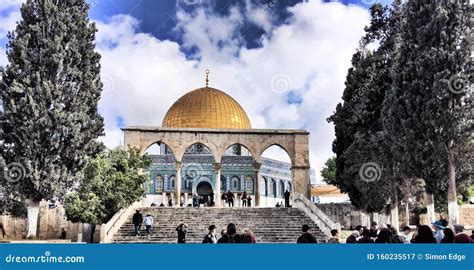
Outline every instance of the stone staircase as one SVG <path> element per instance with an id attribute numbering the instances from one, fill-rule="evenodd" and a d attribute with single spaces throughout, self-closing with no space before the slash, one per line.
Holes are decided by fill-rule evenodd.
<path id="1" fill-rule="evenodd" d="M 253 231 L 258 243 L 295 243 L 297 239 L 301 234 L 301 229 L 302 225 L 307 224 L 312 228 L 311 232 L 318 240 L 318 242 L 326 242 L 326 235 L 320 230 L 311 218 L 306 215 L 303 211 L 297 208 L 187 208 L 177 208 L 162 207 L 158 208 L 141 208 L 143 216 L 149 213 L 154 217 L 154 228 L 151 237 L 138 237 L 133 236 L 132 213 L 114 236 L 112 242 L 117 243 L 177 243 L 177 238 L 176 227 L 183 222 L 188 225 L 187 243 L 200 243 L 207 232 L 208 226 L 212 224 L 216 225 L 218 236 L 220 236 L 220 231 L 226 227 L 230 223 L 235 223 L 239 233 L 245 228 L 249 228 Z M 142 226 L 142 235 L 145 229 Z"/>

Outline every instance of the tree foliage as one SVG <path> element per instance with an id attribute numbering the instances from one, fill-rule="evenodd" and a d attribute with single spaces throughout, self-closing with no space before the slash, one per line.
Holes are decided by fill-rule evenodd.
<path id="1" fill-rule="evenodd" d="M 118 149 L 106 151 L 90 161 L 83 170 L 81 184 L 78 189 L 67 196 L 65 202 L 65 208 L 68 219 L 74 222 L 81 222 L 95 224 L 100 224 L 108 222 L 113 215 L 121 209 L 130 205 L 141 198 L 145 193 L 144 185 L 148 180 L 148 176 L 140 173 L 140 170 L 147 168 L 151 165 L 151 160 L 146 156 L 141 155 L 138 149 L 132 148 L 126 151 Z"/>
<path id="2" fill-rule="evenodd" d="M 404 20 L 400 30 L 400 44 L 397 54 L 396 65 L 392 67 L 393 89 L 387 96 L 384 108 L 387 116 L 385 125 L 390 137 L 391 150 L 400 165 L 400 174 L 407 177 L 416 177 L 424 179 L 427 183 L 427 188 L 430 193 L 446 191 L 448 182 L 448 152 L 454 153 L 458 172 L 458 181 L 469 179 L 471 173 L 465 163 L 474 150 L 468 145 L 469 133 L 472 128 L 472 73 L 470 55 L 470 44 L 467 38 L 470 37 L 469 18 L 470 20 L 469 1 L 441 1 L 431 2 L 413 0 L 406 3 Z"/>
<path id="3" fill-rule="evenodd" d="M 88 6 L 84 0 L 29 0 L 21 6 L 21 18 L 14 32 L 8 33 L 7 55 L 9 64 L 0 70 L 2 78 L 0 89 L 5 119 L 2 123 L 3 143 L 8 144 L 11 149 L 2 152 L 7 164 L 15 164 L 15 170 L 22 173 L 15 186 L 20 194 L 33 201 L 44 199 L 60 198 L 77 182 L 75 176 L 84 166 L 88 158 L 96 155 L 103 148 L 94 140 L 103 134 L 103 118 L 99 115 L 97 106 L 100 96 L 102 87 L 99 76 L 100 68 L 100 55 L 96 52 L 94 43 L 96 28 L 88 19 Z"/>
<path id="4" fill-rule="evenodd" d="M 397 180 L 391 172 L 393 167 L 385 139 L 386 135 L 382 123 L 382 106 L 386 92 L 390 90 L 391 85 L 390 68 L 392 64 L 392 56 L 395 45 L 395 34 L 399 21 L 399 7 L 396 2 L 391 9 L 375 3 L 371 8 L 372 19 L 370 26 L 366 27 L 366 34 L 361 41 L 361 45 L 358 51 L 354 54 L 351 67 L 348 72 L 345 89 L 342 98 L 345 103 L 337 105 L 336 112 L 328 119 L 335 124 L 336 139 L 333 145 L 333 150 L 336 154 L 336 179 L 335 184 L 344 192 L 348 193 L 352 203 L 356 206 L 371 211 L 379 211 L 387 204 L 388 200 L 394 191 L 392 187 Z M 378 48 L 370 51 L 367 47 L 375 42 L 380 44 Z"/>
<path id="5" fill-rule="evenodd" d="M 322 170 L 321 171 L 321 175 L 323 179 L 323 181 L 327 183 L 332 185 L 336 184 L 336 156 L 329 158 L 325 163 Z"/>
<path id="6" fill-rule="evenodd" d="M 352 66 L 348 72 L 342 103 L 337 105 L 335 113 L 328 119 L 335 124 L 336 139 L 332 148 L 336 155 L 336 185 L 349 194 L 354 205 L 369 210 L 379 210 L 387 198 L 406 189 L 407 181 L 419 186 L 419 179 L 425 179 L 424 187 L 430 192 L 445 198 L 449 183 L 457 183 L 459 188 L 466 190 L 472 185 L 472 162 L 473 148 L 472 139 L 473 129 L 472 86 L 473 77 L 472 54 L 471 9 L 467 0 L 455 1 L 430 1 L 410 0 L 403 3 L 395 1 L 391 9 L 376 4 L 371 7 L 372 19 L 361 42 L 361 46 L 353 57 Z M 375 182 L 363 183 L 360 169 L 368 164 L 377 164 L 371 171 L 381 177 Z M 380 45 L 374 50 L 366 49 L 371 42 L 376 42 Z"/>

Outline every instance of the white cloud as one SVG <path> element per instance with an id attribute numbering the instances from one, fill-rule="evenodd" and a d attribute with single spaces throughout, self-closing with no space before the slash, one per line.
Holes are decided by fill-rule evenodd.
<path id="1" fill-rule="evenodd" d="M 299 128 L 304 127 L 310 131 L 311 159 L 312 167 L 317 170 L 317 176 L 326 159 L 332 156 L 331 145 L 334 138 L 333 127 L 325 121 L 341 98 L 346 74 L 353 54 L 363 33 L 363 28 L 369 21 L 368 11 L 356 6 L 346 6 L 339 3 L 322 3 L 318 0 L 298 4 L 288 10 L 293 14 L 288 23 L 280 26 L 264 26 L 270 21 L 261 10 L 255 10 L 253 17 L 266 29 L 272 29 L 262 39 L 262 48 L 248 49 L 241 47 L 243 39 L 238 32 L 246 16 L 242 10 L 233 7 L 228 17 L 222 17 L 202 8 L 190 14 L 179 9 L 177 32 L 183 34 L 184 46 L 198 48 L 196 57 L 201 61 L 188 60 L 177 43 L 159 39 L 135 31 L 139 22 L 128 16 L 115 17 L 108 23 L 99 23 L 99 41 L 108 40 L 107 44 L 114 44 L 113 48 L 101 47 L 103 72 L 114 79 L 114 90 L 104 94 L 101 103 L 102 111 L 106 119 L 107 131 L 106 142 L 111 146 L 118 143 L 117 139 L 121 134 L 115 126 L 115 118 L 122 115 L 126 125 L 160 125 L 166 111 L 179 97 L 192 89 L 204 86 L 204 69 L 211 68 L 211 86 L 224 90 L 240 102 L 249 115 L 254 128 Z M 282 73 L 289 78 L 293 94 L 302 98 L 301 105 L 287 103 L 287 92 L 282 93 L 272 88 L 272 80 Z"/>
<path id="2" fill-rule="evenodd" d="M 196 73 L 195 68 L 196 62 L 186 60 L 177 43 L 159 40 L 150 35 L 134 32 L 139 22 L 128 15 L 116 16 L 106 23 L 98 22 L 97 26 L 99 30 L 97 37 L 99 51 L 102 55 L 102 75 L 105 85 L 105 89 L 100 104 L 100 109 L 106 121 L 106 136 L 104 140 L 108 146 L 116 146 L 119 142 L 123 142 L 123 137 L 116 126 L 116 117 L 123 117 L 126 125 L 151 125 L 160 126 L 167 108 L 178 98 L 194 85 L 201 85 L 195 80 L 189 78 L 190 74 Z"/>
<path id="3" fill-rule="evenodd" d="M 245 7 L 245 13 L 248 19 L 257 26 L 261 28 L 266 32 L 270 32 L 272 30 L 273 26 L 273 22 L 271 14 L 271 8 L 269 3 L 265 5 L 261 6 L 257 5 L 253 3 L 249 0 L 246 0 Z"/>

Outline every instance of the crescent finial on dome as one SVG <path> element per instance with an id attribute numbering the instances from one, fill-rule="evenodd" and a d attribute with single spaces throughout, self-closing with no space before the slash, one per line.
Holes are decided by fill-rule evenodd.
<path id="1" fill-rule="evenodd" d="M 206 90 L 208 88 L 209 82 L 209 76 L 210 70 L 208 69 L 205 70 L 206 78 L 205 80 L 206 84 Z"/>

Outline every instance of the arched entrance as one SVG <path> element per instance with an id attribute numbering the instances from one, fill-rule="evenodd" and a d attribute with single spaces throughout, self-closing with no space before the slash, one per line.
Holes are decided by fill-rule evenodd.
<path id="1" fill-rule="evenodd" d="M 204 181 L 202 181 L 196 186 L 196 190 L 197 194 L 202 198 L 201 204 L 206 204 L 211 200 L 210 196 L 212 192 L 213 193 L 212 187 L 208 182 Z"/>

